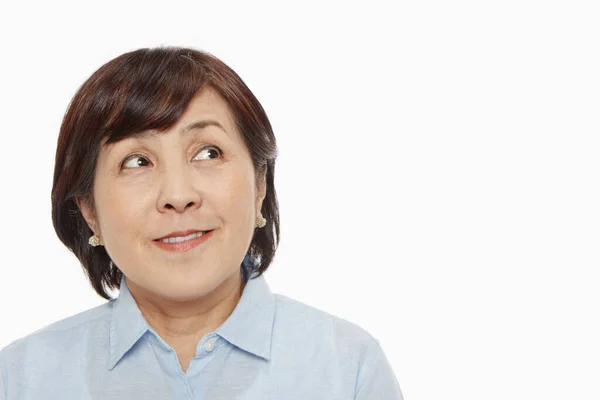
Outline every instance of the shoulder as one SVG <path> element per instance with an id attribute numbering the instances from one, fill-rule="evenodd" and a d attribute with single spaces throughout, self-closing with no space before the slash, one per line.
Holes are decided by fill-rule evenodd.
<path id="1" fill-rule="evenodd" d="M 42 358 L 46 361 L 58 360 L 63 355 L 70 350 L 81 345 L 86 339 L 104 331 L 101 327 L 109 327 L 112 311 L 113 301 L 109 301 L 101 305 L 73 315 L 45 326 L 23 337 L 16 339 L 0 350 L 0 363 L 13 366 L 34 363 L 38 358 Z"/>
<path id="2" fill-rule="evenodd" d="M 357 367 L 363 364 L 377 352 L 380 345 L 379 340 L 365 328 L 354 322 L 281 294 L 275 294 L 275 307 L 274 338 L 278 335 L 281 341 L 294 342 L 304 345 L 304 351 L 311 349 L 338 358 L 338 361 Z M 295 343 L 285 343 L 291 346 Z"/>
<path id="3" fill-rule="evenodd" d="M 312 382 L 317 387 L 328 387 L 346 397 L 369 398 L 401 399 L 398 383 L 379 341 L 371 332 L 354 322 L 280 294 L 275 294 L 275 314 L 272 341 L 274 367 L 284 371 L 293 369 L 294 376 L 290 383 L 296 382 L 299 375 L 307 382 Z"/>
<path id="4" fill-rule="evenodd" d="M 356 323 L 333 314 L 329 312 L 315 307 L 281 294 L 275 294 L 276 319 L 276 323 L 283 324 L 289 327 L 303 326 L 302 333 L 313 332 L 321 335 L 326 333 L 334 336 L 336 340 L 357 343 L 355 344 L 364 343 L 370 345 L 378 344 L 378 340 L 367 330 Z"/>
<path id="5" fill-rule="evenodd" d="M 294 363 L 296 373 L 303 365 L 312 371 L 317 371 L 325 380 L 327 385 L 339 385 L 346 395 L 358 399 L 390 399 L 399 400 L 403 398 L 397 379 L 379 340 L 364 328 L 353 322 L 282 295 L 275 294 L 276 309 L 273 340 L 277 349 L 285 349 L 289 360 Z"/>

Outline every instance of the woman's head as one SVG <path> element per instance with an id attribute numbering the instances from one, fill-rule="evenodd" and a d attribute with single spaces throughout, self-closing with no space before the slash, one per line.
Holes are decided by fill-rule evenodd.
<path id="1" fill-rule="evenodd" d="M 63 120 L 58 141 L 52 195 L 53 224 L 60 239 L 80 260 L 96 292 L 108 299 L 106 288 L 118 288 L 123 273 L 138 286 L 163 297 L 187 299 L 209 293 L 239 269 L 242 259 L 247 255 L 257 259 L 256 273 L 262 274 L 271 263 L 279 240 L 279 214 L 274 182 L 274 170 L 277 148 L 270 123 L 261 105 L 236 73 L 212 55 L 192 49 L 161 47 L 134 51 L 122 55 L 102 66 L 83 84 L 74 97 Z M 166 251 L 158 245 L 157 240 L 174 232 L 188 230 L 213 230 L 204 242 L 189 250 L 181 252 Z M 99 237 L 101 246 L 91 247 L 87 240 L 93 233 Z M 256 227 L 256 217 L 262 215 L 267 221 L 263 228 Z"/>

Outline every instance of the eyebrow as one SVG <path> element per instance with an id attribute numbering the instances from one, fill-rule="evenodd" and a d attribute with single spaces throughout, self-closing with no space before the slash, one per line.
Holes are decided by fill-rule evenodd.
<path id="1" fill-rule="evenodd" d="M 206 120 L 196 121 L 192 122 L 179 131 L 179 134 L 185 134 L 191 131 L 198 130 L 202 130 L 210 126 L 215 126 L 219 128 L 229 135 L 228 133 L 220 123 L 214 120 Z M 143 139 L 147 138 L 154 139 L 157 137 L 158 133 L 154 131 L 142 131 L 129 135 L 130 138 Z"/>

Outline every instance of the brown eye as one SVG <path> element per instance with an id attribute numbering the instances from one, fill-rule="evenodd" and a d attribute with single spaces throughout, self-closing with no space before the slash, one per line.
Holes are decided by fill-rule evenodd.
<path id="1" fill-rule="evenodd" d="M 201 150 L 195 158 L 196 158 L 200 155 L 204 154 L 208 155 L 208 159 L 213 159 L 217 158 L 221 156 L 221 152 L 219 148 L 215 146 L 207 146 L 202 149 Z M 214 155 L 214 157 L 210 157 L 210 155 Z"/>
<path id="2" fill-rule="evenodd" d="M 133 155 L 125 160 L 123 164 L 123 168 L 134 168 L 148 166 L 149 162 L 147 158 L 141 155 Z"/>

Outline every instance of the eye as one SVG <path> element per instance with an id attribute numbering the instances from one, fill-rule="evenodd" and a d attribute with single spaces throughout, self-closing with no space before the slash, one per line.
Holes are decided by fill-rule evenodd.
<path id="1" fill-rule="evenodd" d="M 207 146 L 203 148 L 202 148 L 198 154 L 199 155 L 204 153 L 205 154 L 213 154 L 216 156 L 208 158 L 211 159 L 217 158 L 222 155 L 221 151 L 218 147 L 214 146 Z M 196 155 L 195 159 L 198 157 Z"/>
<path id="2" fill-rule="evenodd" d="M 146 166 L 150 163 L 149 162 L 148 160 L 145 156 L 137 154 L 135 154 L 129 157 L 123 162 L 122 167 L 127 168 L 134 168 Z"/>
<path id="3" fill-rule="evenodd" d="M 135 168 L 148 166 L 150 162 L 147 157 L 140 154 L 133 154 L 125 159 L 122 164 L 122 168 L 129 169 L 135 169 Z M 222 151 L 218 147 L 214 146 L 206 146 L 199 151 L 194 159 L 196 159 L 199 155 L 204 153 L 209 155 L 209 159 L 213 159 L 222 156 Z M 210 157 L 211 153 L 215 157 Z"/>

